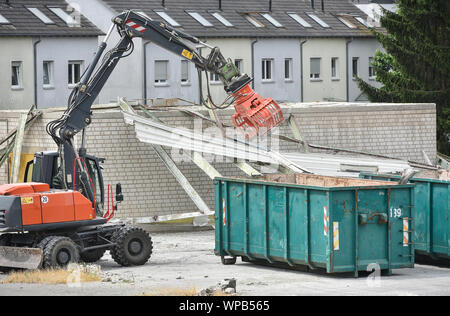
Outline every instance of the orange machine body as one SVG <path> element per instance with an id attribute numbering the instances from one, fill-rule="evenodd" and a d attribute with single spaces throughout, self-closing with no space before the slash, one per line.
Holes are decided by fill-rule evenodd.
<path id="1" fill-rule="evenodd" d="M 22 214 L 22 222 L 23 226 L 71 222 L 89 220 L 95 219 L 96 213 L 90 201 L 79 192 L 68 190 L 50 190 L 49 184 L 35 183 L 24 183 L 20 184 L 9 184 L 0 186 L 0 195 L 11 196 L 19 196 L 21 200 Z"/>

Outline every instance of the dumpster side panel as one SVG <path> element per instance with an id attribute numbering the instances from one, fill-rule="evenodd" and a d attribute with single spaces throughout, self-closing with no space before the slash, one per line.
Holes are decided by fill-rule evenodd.
<path id="1" fill-rule="evenodd" d="M 245 183 L 233 182 L 229 182 L 228 185 L 228 213 L 227 211 L 228 218 L 226 218 L 226 225 L 229 231 L 228 234 L 228 243 L 230 250 L 237 251 L 244 251 L 245 239 L 245 227 L 246 217 L 247 199 L 245 191 L 247 186 Z"/>
<path id="2" fill-rule="evenodd" d="M 356 207 L 355 190 L 347 190 L 345 191 L 336 191 L 331 193 L 331 208 L 333 212 L 331 215 L 331 226 L 333 231 L 332 262 L 332 272 L 337 271 L 353 271 L 355 268 L 357 258 L 355 237 L 356 235 L 355 215 L 357 218 Z"/>
<path id="3" fill-rule="evenodd" d="M 412 237 L 413 223 L 415 219 L 415 215 L 413 210 L 414 190 L 403 188 L 392 188 L 390 191 L 390 202 L 389 215 L 391 247 L 390 256 L 390 266 L 394 269 L 412 267 L 414 266 L 414 246 Z"/>
<path id="4" fill-rule="evenodd" d="M 268 243 L 271 256 L 276 258 L 279 260 L 284 257 L 286 246 L 287 233 L 286 228 L 287 204 L 286 200 L 287 196 L 286 187 L 276 186 L 268 186 L 268 200 L 269 204 L 268 209 L 269 210 L 268 217 Z"/>
<path id="5" fill-rule="evenodd" d="M 432 234 L 431 238 L 432 240 L 432 252 L 448 255 L 449 253 L 449 244 L 448 217 L 448 213 L 449 185 L 445 183 L 433 183 L 432 186 L 431 198 L 432 212 L 431 216 Z"/>
<path id="6" fill-rule="evenodd" d="M 248 236 L 249 240 L 248 253 L 251 257 L 259 258 L 263 259 L 267 249 L 266 244 L 265 232 L 266 226 L 266 218 L 267 212 L 266 208 L 267 202 L 265 193 L 268 187 L 261 185 L 257 185 L 249 184 L 249 197 L 248 228 Z"/>
<path id="7" fill-rule="evenodd" d="M 309 191 L 308 189 L 303 189 L 289 188 L 288 195 L 289 193 L 289 253 L 291 262 L 295 264 L 303 264 L 310 265 L 310 255 L 309 251 L 310 247 L 310 214 Z"/>
<path id="8" fill-rule="evenodd" d="M 389 232 L 387 219 L 389 194 L 386 189 L 358 190 L 358 220 L 359 224 L 358 231 L 358 264 L 362 269 L 366 269 L 368 265 L 377 263 L 381 266 L 388 267 L 388 260 Z"/>
<path id="9" fill-rule="evenodd" d="M 328 203 L 328 199 L 327 192 L 318 190 L 310 189 L 309 192 L 310 214 L 310 259 L 315 266 L 326 267 L 326 265 L 329 261 L 329 253 L 330 249 L 329 245 L 330 237 L 330 223 L 329 221 L 330 211 Z"/>
<path id="10" fill-rule="evenodd" d="M 414 236 L 415 248 L 420 251 L 431 252 L 431 208 L 432 206 L 431 199 L 432 184 L 429 182 L 415 182 L 415 201 L 414 203 L 415 207 L 414 230 Z"/>

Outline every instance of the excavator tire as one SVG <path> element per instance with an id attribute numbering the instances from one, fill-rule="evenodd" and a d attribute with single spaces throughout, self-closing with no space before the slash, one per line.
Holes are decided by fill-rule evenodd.
<path id="1" fill-rule="evenodd" d="M 37 248 L 39 248 L 43 250 L 43 252 L 45 248 L 49 241 L 53 239 L 56 236 L 49 236 L 51 237 L 46 237 L 43 239 L 38 243 Z"/>
<path id="2" fill-rule="evenodd" d="M 10 235 L 8 234 L 4 234 L 0 235 L 0 246 L 6 246 L 6 247 L 10 245 Z M 0 267 L 0 272 L 3 273 L 8 273 L 14 269 L 7 267 Z"/>
<path id="3" fill-rule="evenodd" d="M 68 237 L 54 236 L 49 239 L 46 244 L 43 250 L 44 254 L 43 263 L 43 268 L 47 269 L 67 266 L 70 263 L 75 263 L 79 261 L 80 257 L 78 246 Z"/>
<path id="4" fill-rule="evenodd" d="M 98 250 L 93 250 L 84 252 L 80 254 L 80 258 L 82 262 L 87 263 L 94 263 L 100 260 L 104 255 L 106 251 L 106 249 L 96 249 Z"/>
<path id="5" fill-rule="evenodd" d="M 113 234 L 112 240 L 116 245 L 110 251 L 111 255 L 115 262 L 122 266 L 128 267 L 129 266 L 138 266 L 146 264 L 152 255 L 153 245 L 151 238 L 147 232 L 140 228 L 131 226 L 124 226 Z"/>

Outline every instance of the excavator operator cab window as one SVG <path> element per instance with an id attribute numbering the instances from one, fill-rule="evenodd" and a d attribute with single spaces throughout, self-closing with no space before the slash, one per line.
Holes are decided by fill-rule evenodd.
<path id="1" fill-rule="evenodd" d="M 54 179 L 58 172 L 58 157 L 57 153 L 44 152 L 40 152 L 35 154 L 34 160 L 28 162 L 25 171 L 24 182 L 32 182 L 47 183 L 52 188 L 58 188 L 58 184 L 54 183 Z"/>
<path id="2" fill-rule="evenodd" d="M 95 193 L 96 206 L 97 205 L 101 207 L 99 208 L 103 208 L 103 191 L 104 189 L 102 185 L 102 179 L 100 167 L 97 161 L 88 157 L 86 157 L 86 164 L 88 171 L 90 177 L 94 187 Z"/>

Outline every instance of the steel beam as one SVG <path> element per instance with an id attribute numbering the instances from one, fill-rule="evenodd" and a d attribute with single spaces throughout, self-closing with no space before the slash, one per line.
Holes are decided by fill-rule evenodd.
<path id="1" fill-rule="evenodd" d="M 199 216 L 208 215 L 214 214 L 213 213 L 184 175 L 176 165 L 175 163 L 167 153 L 162 147 L 161 145 L 151 144 L 156 153 L 176 179 L 200 211 Z M 132 114 L 136 114 L 134 110 L 130 107 L 122 97 L 118 102 L 123 112 Z M 157 121 L 161 122 L 158 118 Z"/>
<path id="2" fill-rule="evenodd" d="M 18 182 L 21 158 L 22 148 L 26 125 L 28 114 L 24 113 L 20 114 L 17 131 L 15 138 L 13 153 L 13 161 L 11 167 L 11 182 L 16 183 Z"/>
<path id="3" fill-rule="evenodd" d="M 305 140 L 303 135 L 294 116 L 295 115 L 290 115 L 288 122 L 292 132 L 296 140 L 298 140 L 300 145 L 301 145 L 304 152 L 309 153 L 310 151 L 308 144 Z"/>

